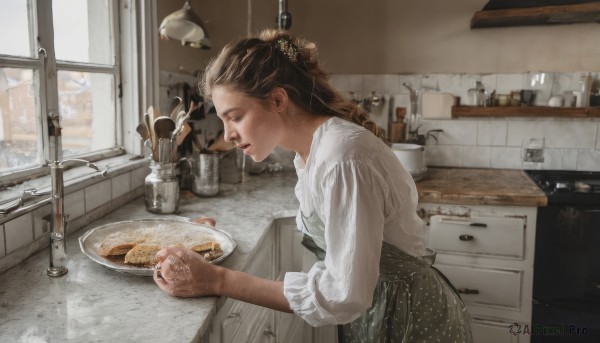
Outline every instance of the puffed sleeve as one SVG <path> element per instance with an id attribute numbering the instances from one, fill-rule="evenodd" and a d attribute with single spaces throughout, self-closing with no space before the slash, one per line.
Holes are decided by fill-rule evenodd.
<path id="1" fill-rule="evenodd" d="M 384 208 L 389 189 L 381 175 L 364 163 L 356 162 L 343 162 L 335 165 L 325 176 L 322 181 L 323 203 L 320 207 L 325 228 L 326 256 L 324 261 L 318 262 L 306 273 L 286 273 L 284 280 L 284 294 L 294 312 L 312 326 L 316 326 L 348 323 L 359 317 L 371 306 L 373 294 L 379 275 L 379 262 L 383 237 L 385 214 Z"/>

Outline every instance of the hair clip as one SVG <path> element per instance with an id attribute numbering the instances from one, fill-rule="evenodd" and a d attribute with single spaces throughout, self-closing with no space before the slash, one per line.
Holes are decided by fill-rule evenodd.
<path id="1" fill-rule="evenodd" d="M 277 40 L 277 45 L 278 49 L 282 52 L 288 57 L 290 61 L 295 63 L 297 61 L 297 57 L 298 51 L 294 44 L 288 40 L 284 38 L 281 38 Z"/>

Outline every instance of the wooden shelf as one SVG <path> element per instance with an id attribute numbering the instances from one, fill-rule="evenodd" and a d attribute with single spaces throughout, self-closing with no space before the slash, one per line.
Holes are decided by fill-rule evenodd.
<path id="1" fill-rule="evenodd" d="M 517 107 L 487 107 L 465 106 L 452 106 L 452 118 L 465 117 L 554 117 L 577 118 L 583 118 L 600 117 L 600 107 L 587 107 L 583 108 L 565 107 L 551 107 L 539 106 Z"/>
<path id="2" fill-rule="evenodd" d="M 579 23 L 586 22 L 600 22 L 600 3 L 596 2 L 594 3 L 587 3 L 566 5 L 503 9 L 489 10 L 484 10 L 476 12 L 471 20 L 471 28 L 501 27 L 514 26 L 534 25 L 557 24 Z"/>

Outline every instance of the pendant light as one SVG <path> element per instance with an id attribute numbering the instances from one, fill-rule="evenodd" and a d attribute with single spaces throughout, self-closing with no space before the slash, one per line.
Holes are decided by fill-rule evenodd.
<path id="1" fill-rule="evenodd" d="M 164 40 L 173 39 L 181 41 L 182 45 L 195 48 L 210 49 L 212 46 L 203 22 L 197 14 L 192 11 L 191 5 L 189 0 L 186 0 L 183 8 L 170 14 L 164 18 L 159 27 L 160 38 Z"/>

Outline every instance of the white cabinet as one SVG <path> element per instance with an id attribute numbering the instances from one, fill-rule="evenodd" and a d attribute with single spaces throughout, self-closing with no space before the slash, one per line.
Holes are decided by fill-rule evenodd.
<path id="1" fill-rule="evenodd" d="M 293 314 L 285 313 L 231 299 L 222 299 L 223 303 L 219 306 L 211 327 L 208 339 L 210 343 L 266 342 L 306 343 L 335 342 L 329 338 L 335 333 L 335 327 L 312 328 L 301 319 Z M 286 271 L 299 271 L 315 262 L 310 258 L 311 253 L 301 245 L 302 235 L 296 228 L 294 218 L 285 218 L 276 220 L 257 248 L 245 272 L 264 278 L 282 280 Z"/>
<path id="2" fill-rule="evenodd" d="M 531 326 L 534 249 L 537 208 L 520 206 L 493 206 L 457 205 L 422 203 L 419 207 L 419 213 L 428 225 L 428 246 L 438 252 L 434 266 L 446 276 L 459 292 L 473 319 L 472 325 L 475 342 L 529 342 L 529 336 L 521 334 L 514 336 L 509 327 L 514 323 Z"/>

